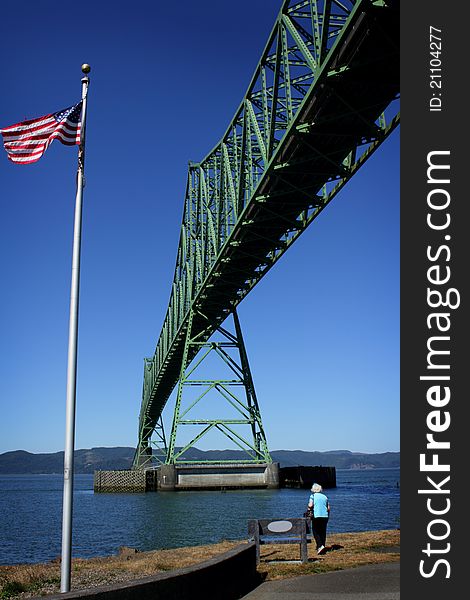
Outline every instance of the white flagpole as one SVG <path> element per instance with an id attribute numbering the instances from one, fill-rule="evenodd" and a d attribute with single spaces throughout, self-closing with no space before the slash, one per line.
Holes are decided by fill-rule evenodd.
<path id="1" fill-rule="evenodd" d="M 73 471 L 75 427 L 76 381 L 78 321 L 80 270 L 80 257 L 82 210 L 83 187 L 84 181 L 86 108 L 89 79 L 87 75 L 90 70 L 89 65 L 83 64 L 82 69 L 84 76 L 81 81 L 82 85 L 81 139 L 78 156 L 77 188 L 76 193 L 71 285 L 67 377 L 66 400 L 66 428 L 65 443 L 62 535 L 61 574 L 61 592 L 70 592 L 71 566 L 72 523 L 73 487 Z"/>

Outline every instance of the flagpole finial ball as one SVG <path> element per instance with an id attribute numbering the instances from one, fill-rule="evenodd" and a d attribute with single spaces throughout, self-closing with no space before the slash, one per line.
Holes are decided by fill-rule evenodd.
<path id="1" fill-rule="evenodd" d="M 88 74 L 90 72 L 91 68 L 89 64 L 84 63 L 81 68 L 81 69 L 84 74 Z"/>

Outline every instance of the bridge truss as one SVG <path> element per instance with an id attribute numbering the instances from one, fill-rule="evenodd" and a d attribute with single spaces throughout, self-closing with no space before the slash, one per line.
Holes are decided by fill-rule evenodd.
<path id="1" fill-rule="evenodd" d="M 320 213 L 399 124 L 399 3 L 393 0 L 285 0 L 245 95 L 222 139 L 200 163 L 189 163 L 183 218 L 168 309 L 153 357 L 145 359 L 142 402 L 139 420 L 139 439 L 133 468 L 149 466 L 153 442 L 161 449 L 159 458 L 167 463 L 184 462 L 183 452 L 176 447 L 177 429 L 184 424 L 201 425 L 201 432 L 182 450 L 187 450 L 209 430 L 216 427 L 248 452 L 248 462 L 269 462 L 270 458 L 235 308 Z M 252 441 L 235 433 L 230 419 L 184 419 L 180 410 L 190 362 L 217 331 L 229 315 L 233 315 L 236 330 L 230 341 L 239 352 L 238 373 L 247 395 L 244 401 L 222 392 L 243 416 L 238 419 L 251 429 Z M 164 434 L 162 412 L 177 382 L 178 389 L 169 445 Z M 212 390 L 221 385 L 221 379 L 203 379 Z M 192 403 L 197 405 L 205 394 L 204 390 Z"/>

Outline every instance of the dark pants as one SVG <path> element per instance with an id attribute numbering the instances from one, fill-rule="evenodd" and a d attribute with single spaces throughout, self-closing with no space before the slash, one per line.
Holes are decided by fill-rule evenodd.
<path id="1" fill-rule="evenodd" d="M 312 519 L 312 530 L 316 543 L 317 549 L 326 544 L 326 533 L 328 521 L 328 517 L 318 517 Z"/>

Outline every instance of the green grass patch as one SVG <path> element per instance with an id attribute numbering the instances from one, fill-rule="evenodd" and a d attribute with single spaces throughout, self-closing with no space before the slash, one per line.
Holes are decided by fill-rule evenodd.
<path id="1" fill-rule="evenodd" d="M 9 581 L 3 585 L 2 589 L 0 593 L 0 599 L 5 600 L 12 598 L 25 591 L 26 591 L 26 587 L 22 583 L 15 581 Z"/>

